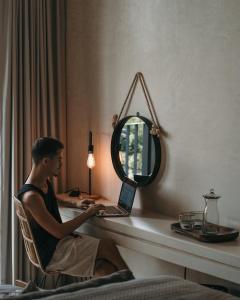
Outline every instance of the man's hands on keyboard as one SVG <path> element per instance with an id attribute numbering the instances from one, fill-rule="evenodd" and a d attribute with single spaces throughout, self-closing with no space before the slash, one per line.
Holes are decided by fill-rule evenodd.
<path id="1" fill-rule="evenodd" d="M 89 208 L 90 206 L 95 204 L 95 201 L 91 199 L 85 199 L 81 201 L 81 206 L 80 204 L 79 208 L 85 210 Z"/>
<path id="2" fill-rule="evenodd" d="M 82 201 L 81 204 L 80 208 L 87 211 L 85 212 L 89 214 L 89 216 L 93 216 L 101 210 L 105 210 L 105 206 L 102 204 L 95 204 L 95 201 L 91 199 L 86 199 Z"/>

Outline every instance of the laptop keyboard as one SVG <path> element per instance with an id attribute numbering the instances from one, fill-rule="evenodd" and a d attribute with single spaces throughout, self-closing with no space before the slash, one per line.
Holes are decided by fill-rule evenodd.
<path id="1" fill-rule="evenodd" d="M 107 206 L 105 207 L 106 209 L 104 211 L 105 214 L 117 214 L 122 213 L 122 211 L 116 207 L 112 206 Z"/>

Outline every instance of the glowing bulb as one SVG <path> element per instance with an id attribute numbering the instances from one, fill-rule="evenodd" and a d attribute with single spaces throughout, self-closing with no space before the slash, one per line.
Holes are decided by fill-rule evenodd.
<path id="1" fill-rule="evenodd" d="M 88 153 L 87 164 L 88 168 L 92 169 L 93 168 L 94 168 L 96 163 L 95 162 L 94 154 L 92 153 Z"/>

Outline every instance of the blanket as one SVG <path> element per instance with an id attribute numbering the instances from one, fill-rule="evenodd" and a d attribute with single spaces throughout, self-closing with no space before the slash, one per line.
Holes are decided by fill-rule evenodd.
<path id="1" fill-rule="evenodd" d="M 235 300 L 240 299 L 225 293 L 211 289 L 175 276 L 161 276 L 145 279 L 136 279 L 118 282 L 117 278 L 118 274 L 115 274 L 115 282 L 110 284 L 106 278 L 101 278 L 100 283 L 97 278 L 86 282 L 72 284 L 53 290 L 32 292 L 25 294 L 4 298 L 7 299 L 14 299 L 18 300 L 23 299 L 33 299 L 56 300 L 79 300 L 77 299 L 86 300 L 134 300 L 132 299 L 141 300 L 153 300 L 157 299 L 180 300 L 200 300 L 204 299 L 213 300 Z"/>

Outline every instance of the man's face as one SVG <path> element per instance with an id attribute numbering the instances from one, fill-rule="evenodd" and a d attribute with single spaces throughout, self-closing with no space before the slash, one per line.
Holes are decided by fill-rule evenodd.
<path id="1" fill-rule="evenodd" d="M 49 173 L 51 173 L 50 176 L 57 176 L 59 175 L 62 164 L 63 155 L 63 151 L 61 150 L 59 150 L 55 156 L 51 158 L 48 159 L 48 163 Z"/>

